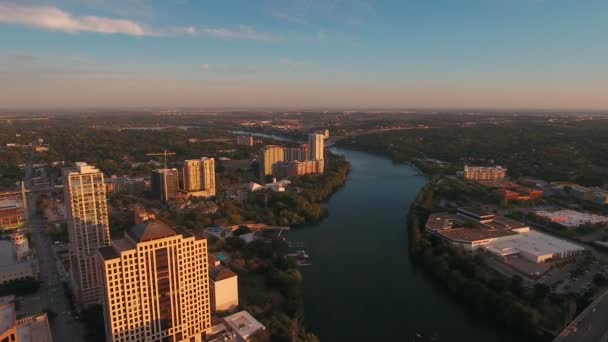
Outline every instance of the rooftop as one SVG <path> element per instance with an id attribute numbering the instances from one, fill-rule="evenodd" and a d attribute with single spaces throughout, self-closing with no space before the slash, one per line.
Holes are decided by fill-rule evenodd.
<path id="1" fill-rule="evenodd" d="M 223 266 L 216 266 L 210 269 L 210 278 L 214 281 L 219 281 L 234 277 L 238 276 L 237 275 L 229 269 Z"/>
<path id="2" fill-rule="evenodd" d="M 443 236 L 451 240 L 456 241 L 462 241 L 471 242 L 497 238 L 501 237 L 515 235 L 519 234 L 516 232 L 505 230 L 496 230 L 481 228 L 457 228 L 438 232 Z"/>
<path id="3" fill-rule="evenodd" d="M 242 338 L 246 340 L 257 331 L 265 328 L 264 326 L 246 311 L 241 311 L 232 315 L 231 315 L 224 318 L 225 323 L 233 330 Z"/>
<path id="4" fill-rule="evenodd" d="M 148 220 L 131 228 L 128 232 L 128 235 L 136 242 L 144 242 L 168 237 L 177 235 L 177 232 L 167 224 L 159 220 Z"/>

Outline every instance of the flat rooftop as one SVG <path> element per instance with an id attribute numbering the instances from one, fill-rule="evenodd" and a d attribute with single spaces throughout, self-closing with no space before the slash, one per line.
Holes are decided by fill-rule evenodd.
<path id="1" fill-rule="evenodd" d="M 33 316 L 19 320 L 17 330 L 18 341 L 52 341 L 50 329 L 48 320 L 46 314 L 39 314 L 41 315 Z"/>
<path id="2" fill-rule="evenodd" d="M 567 227 L 574 228 L 584 224 L 608 223 L 608 217 L 600 215 L 589 213 L 580 212 L 572 210 L 546 211 L 542 210 L 534 212 L 536 215 L 560 224 Z"/>
<path id="3" fill-rule="evenodd" d="M 517 232 L 502 230 L 494 230 L 482 228 L 458 228 L 454 229 L 450 229 L 445 231 L 437 232 L 447 238 L 454 241 L 471 242 L 480 241 L 489 239 L 493 239 L 502 237 L 514 235 L 518 235 Z"/>
<path id="4" fill-rule="evenodd" d="M 502 251 L 516 250 L 536 256 L 541 256 L 559 253 L 559 254 L 574 251 L 584 251 L 584 248 L 578 245 L 562 239 L 556 238 L 550 235 L 538 231 L 530 230 L 530 231 L 517 234 L 517 236 L 512 238 L 491 242 L 488 246 L 496 250 L 504 250 Z"/>
<path id="5" fill-rule="evenodd" d="M 257 331 L 265 328 L 264 326 L 246 311 L 241 311 L 232 315 L 231 315 L 224 318 L 225 323 L 233 330 L 242 338 L 246 340 L 253 334 Z"/>
<path id="6" fill-rule="evenodd" d="M 480 217 L 491 217 L 495 216 L 495 214 L 491 212 L 485 210 L 481 208 L 475 207 L 462 207 L 457 209 L 458 211 Z"/>
<path id="7" fill-rule="evenodd" d="M 9 240 L 0 240 L 0 266 L 5 266 L 14 265 L 16 262 L 16 255 L 14 250 L 13 245 Z"/>

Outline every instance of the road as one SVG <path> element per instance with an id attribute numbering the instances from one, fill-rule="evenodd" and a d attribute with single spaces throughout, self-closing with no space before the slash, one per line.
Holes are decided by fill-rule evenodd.
<path id="1" fill-rule="evenodd" d="M 608 290 L 603 295 L 598 298 L 587 307 L 553 342 L 604 342 L 608 341 Z"/>
<path id="2" fill-rule="evenodd" d="M 27 213 L 32 239 L 32 247 L 35 251 L 39 265 L 39 278 L 41 286 L 38 292 L 32 295 L 23 297 L 20 301 L 19 315 L 32 315 L 47 310 L 57 315 L 50 322 L 53 341 L 71 341 L 76 342 L 85 341 L 85 331 L 81 324 L 73 318 L 69 301 L 57 268 L 58 262 L 52 248 L 52 243 L 44 231 L 44 222 L 36 213 L 36 194 L 29 192 L 27 196 Z M 28 163 L 25 176 L 25 183 L 31 187 L 32 183 L 33 153 L 32 157 Z"/>
<path id="3" fill-rule="evenodd" d="M 44 222 L 35 214 L 35 201 L 32 194 L 28 198 L 28 204 L 33 248 L 35 251 L 39 264 L 41 287 L 37 294 L 24 297 L 21 306 L 20 313 L 27 314 L 33 314 L 38 313 L 44 310 L 49 310 L 57 315 L 51 321 L 51 330 L 54 341 L 85 341 L 84 336 L 84 329 L 79 322 L 74 319 L 71 312 L 70 304 L 57 268 L 58 263 L 52 248 L 52 243 L 48 238 L 44 232 Z"/>

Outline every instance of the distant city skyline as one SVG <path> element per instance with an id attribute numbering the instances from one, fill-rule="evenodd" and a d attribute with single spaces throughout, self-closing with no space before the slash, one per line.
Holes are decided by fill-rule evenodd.
<path id="1" fill-rule="evenodd" d="M 600 109 L 608 109 L 608 46 L 605 38 L 608 34 L 608 2 L 599 0 L 511 0 L 442 0 L 434 1 L 412 0 L 262 0 L 258 1 L 234 0 L 207 2 L 188 0 L 155 1 L 135 0 L 42 0 L 0 1 L 0 108 L 117 108 L 121 107 L 178 108 L 367 108 Z"/>

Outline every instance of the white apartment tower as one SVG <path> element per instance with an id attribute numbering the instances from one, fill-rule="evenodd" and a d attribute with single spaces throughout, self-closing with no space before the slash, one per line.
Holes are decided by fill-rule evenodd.
<path id="1" fill-rule="evenodd" d="M 190 196 L 199 197 L 210 197 L 215 196 L 216 192 L 215 173 L 215 162 L 214 158 L 201 157 L 201 159 L 189 160 L 184 161 L 183 170 L 183 178 L 184 190 L 189 193 Z"/>
<path id="2" fill-rule="evenodd" d="M 154 341 L 201 342 L 206 340 L 206 334 L 211 326 L 210 287 L 206 239 L 182 229 L 170 227 L 162 221 L 152 219 L 135 226 L 125 233 L 125 238 L 118 240 L 114 240 L 110 246 L 99 249 L 100 270 L 103 275 L 103 302 L 106 336 L 108 342 Z"/>
<path id="3" fill-rule="evenodd" d="M 311 133 L 308 137 L 309 152 L 310 154 L 309 160 L 324 160 L 324 135 L 316 133 Z"/>
<path id="4" fill-rule="evenodd" d="M 73 284 L 75 288 L 74 294 L 79 305 L 86 306 L 99 303 L 100 297 L 100 286 L 101 282 L 96 265 L 96 255 L 98 248 L 109 245 L 110 238 L 106 197 L 106 187 L 104 181 L 104 175 L 98 169 L 83 162 L 78 162 L 74 168 L 67 168 L 63 170 L 64 186 L 64 196 L 66 208 L 66 218 L 68 227 L 70 258 L 70 272 Z"/>

